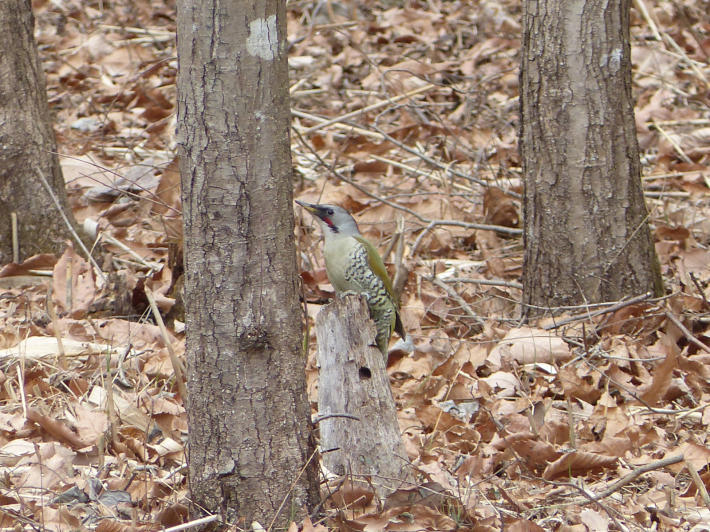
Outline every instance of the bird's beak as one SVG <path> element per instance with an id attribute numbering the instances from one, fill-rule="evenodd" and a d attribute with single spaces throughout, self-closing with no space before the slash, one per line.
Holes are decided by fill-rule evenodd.
<path id="1" fill-rule="evenodd" d="M 320 212 L 321 210 L 319 205 L 307 203 L 299 200 L 295 200 L 295 202 L 306 210 L 313 215 L 318 217 L 320 218 L 321 217 Z"/>

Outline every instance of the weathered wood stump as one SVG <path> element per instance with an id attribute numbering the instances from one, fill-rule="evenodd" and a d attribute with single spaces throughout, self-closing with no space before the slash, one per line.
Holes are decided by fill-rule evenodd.
<path id="1" fill-rule="evenodd" d="M 319 417 L 334 415 L 321 420 L 319 424 L 323 464 L 331 472 L 356 478 L 369 477 L 379 497 L 384 497 L 400 487 L 409 487 L 413 476 L 401 437 L 384 358 L 375 343 L 376 332 L 363 297 L 349 295 L 335 300 L 320 311 L 316 319 L 317 355 L 320 368 L 318 400 Z M 338 417 L 338 413 L 356 417 Z"/>

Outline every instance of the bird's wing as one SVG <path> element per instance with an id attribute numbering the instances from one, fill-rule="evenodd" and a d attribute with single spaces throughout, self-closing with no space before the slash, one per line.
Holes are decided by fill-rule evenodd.
<path id="1" fill-rule="evenodd" d="M 398 301 L 394 293 L 392 284 L 382 259 L 374 246 L 370 242 L 360 235 L 357 235 L 353 237 L 364 246 L 367 251 L 369 265 L 372 270 L 383 282 L 387 291 L 396 307 L 398 307 Z"/>
<path id="2" fill-rule="evenodd" d="M 375 247 L 367 240 L 361 236 L 357 235 L 353 237 L 363 245 L 367 251 L 368 257 L 368 262 L 372 271 L 382 280 L 391 299 L 394 304 L 395 310 L 394 322 L 392 326 L 397 334 L 403 339 L 407 338 L 401 318 L 399 310 L 399 302 L 394 293 L 393 287 L 387 271 L 382 259 Z"/>

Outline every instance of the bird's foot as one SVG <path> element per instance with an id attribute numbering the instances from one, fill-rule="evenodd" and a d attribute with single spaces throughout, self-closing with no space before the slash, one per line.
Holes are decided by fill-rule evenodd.
<path id="1" fill-rule="evenodd" d="M 352 290 L 348 290 L 339 294 L 340 297 L 344 297 L 352 295 L 358 296 L 362 296 L 363 297 L 369 302 L 370 297 L 368 296 L 370 295 L 365 292 L 359 292 Z"/>

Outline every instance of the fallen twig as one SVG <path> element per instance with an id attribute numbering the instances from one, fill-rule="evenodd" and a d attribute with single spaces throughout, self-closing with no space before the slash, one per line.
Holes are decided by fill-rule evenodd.
<path id="1" fill-rule="evenodd" d="M 20 262 L 19 255 L 19 247 L 18 226 L 18 222 L 17 213 L 13 211 L 10 213 L 11 219 L 12 248 L 13 262 L 17 264 Z"/>
<path id="2" fill-rule="evenodd" d="M 607 308 L 597 310 L 592 312 L 588 312 L 569 317 L 552 324 L 544 326 L 542 330 L 550 330 L 558 328 L 573 322 L 591 318 L 616 311 L 627 306 L 641 302 L 651 298 L 652 294 L 651 291 L 624 301 L 621 301 Z"/>
<path id="3" fill-rule="evenodd" d="M 614 511 L 605 504 L 596 498 L 593 493 L 584 488 L 583 486 L 575 484 L 574 481 L 566 484 L 572 487 L 579 491 L 583 496 L 591 502 L 595 504 L 600 508 L 606 512 L 609 517 L 613 520 L 615 524 L 620 530 L 624 531 L 628 531 L 628 527 L 623 526 L 618 520 L 614 514 Z"/>
<path id="4" fill-rule="evenodd" d="M 62 369 L 67 370 L 67 365 L 66 356 L 58 320 L 52 296 L 53 291 L 51 282 L 49 284 L 46 300 L 47 311 L 50 317 L 54 331 L 55 337 L 57 341 L 58 352 L 57 354 L 58 364 Z"/>
<path id="5" fill-rule="evenodd" d="M 470 318 L 474 319 L 476 323 L 482 327 L 485 325 L 484 321 L 474 312 L 466 301 L 451 287 L 436 277 L 433 276 L 428 279 L 434 284 L 445 291 L 449 296 L 456 301 Z"/>
<path id="6" fill-rule="evenodd" d="M 83 242 L 74 229 L 71 223 L 67 217 L 60 203 L 46 179 L 43 173 L 39 168 L 35 166 L 35 170 L 46 190 L 52 199 L 54 204 L 72 236 L 86 256 L 89 261 L 92 265 L 95 271 L 105 285 L 107 280 L 103 272 L 94 259 L 91 254 L 85 246 Z"/>
<path id="7" fill-rule="evenodd" d="M 703 481 L 700 477 L 694 466 L 686 460 L 684 460 L 685 465 L 696 487 L 702 498 L 704 503 L 709 510 L 710 508 L 710 497 Z"/>
<path id="8" fill-rule="evenodd" d="M 632 471 L 601 492 L 590 497 L 577 498 L 554 505 L 557 506 L 571 506 L 583 504 L 591 501 L 596 502 L 609 496 L 630 483 L 645 473 L 662 468 L 684 461 L 684 455 L 677 455 L 670 457 L 655 461 L 636 468 Z M 570 483 L 559 483 L 553 482 L 553 484 L 559 485 L 570 486 Z M 571 486 L 578 489 L 576 485 Z"/>
<path id="9" fill-rule="evenodd" d="M 379 133 L 389 142 L 403 150 L 421 159 L 427 163 L 448 173 L 477 184 L 487 188 L 491 185 L 484 181 L 459 171 L 451 167 L 451 165 L 442 163 L 423 153 L 415 149 L 410 147 L 394 138 L 378 128 L 373 128 Z M 520 200 L 521 195 L 511 191 L 506 192 L 506 193 Z"/>
<path id="10" fill-rule="evenodd" d="M 665 313 L 666 317 L 680 330 L 689 341 L 703 350 L 707 353 L 710 353 L 710 348 L 695 337 L 670 310 L 666 310 Z"/>
<path id="11" fill-rule="evenodd" d="M 444 282 L 451 283 L 458 283 L 456 282 L 464 283 L 484 285 L 493 286 L 499 286 L 511 288 L 522 289 L 523 287 L 521 283 L 514 282 L 510 281 L 483 279 L 477 279 L 454 277 L 442 279 Z"/>
<path id="12" fill-rule="evenodd" d="M 689 276 L 694 285 L 703 301 L 705 303 L 706 307 L 710 308 L 710 302 L 705 295 L 703 289 L 698 280 L 696 276 L 693 272 L 689 272 Z"/>
<path id="13" fill-rule="evenodd" d="M 351 132 L 380 141 L 385 140 L 381 134 L 347 123 L 334 123 L 333 127 L 347 132 Z M 300 118 L 303 118 L 317 122 L 324 122 L 327 120 L 322 117 L 294 109 L 292 109 L 291 114 Z M 305 129 L 296 126 L 300 133 L 304 133 Z"/>
<path id="14" fill-rule="evenodd" d="M 393 280 L 393 290 L 398 300 L 399 300 L 409 275 L 409 268 L 404 264 L 403 260 L 405 244 L 404 218 L 400 215 L 397 220 L 396 244 L 394 261 L 395 267 L 395 274 Z"/>
<path id="15" fill-rule="evenodd" d="M 116 246 L 130 255 L 142 265 L 152 271 L 157 271 L 163 267 L 161 263 L 146 260 L 129 247 L 106 232 L 101 232 L 100 238 L 105 241 Z"/>
<path id="16" fill-rule="evenodd" d="M 219 519 L 219 515 L 211 515 L 191 521 L 178 525 L 166 529 L 162 532 L 178 532 L 186 529 L 195 527 L 199 526 L 215 521 Z"/>
<path id="17" fill-rule="evenodd" d="M 27 404 L 24 387 L 24 378 L 22 372 L 23 360 L 16 367 L 17 374 L 18 380 L 18 384 L 23 412 L 24 417 L 28 419 L 28 409 Z"/>
<path id="18" fill-rule="evenodd" d="M 178 391 L 184 403 L 187 401 L 187 392 L 185 382 L 183 377 L 184 373 L 183 367 L 174 350 L 161 315 L 157 307 L 152 291 L 146 286 L 144 290 L 154 317 L 158 325 L 167 348 L 173 369 Z"/>
<path id="19" fill-rule="evenodd" d="M 395 103 L 399 101 L 421 93 L 426 92 L 436 87 L 435 85 L 428 84 L 408 92 L 356 110 L 325 121 L 304 130 L 303 133 L 307 135 L 328 126 L 339 122 L 343 122 L 351 118 L 382 107 Z"/>
<path id="20" fill-rule="evenodd" d="M 662 41 L 662 38 L 658 29 L 654 21 L 651 17 L 643 1 L 641 0 L 633 0 L 634 6 L 639 10 L 650 29 L 654 37 L 658 41 Z"/>
<path id="21" fill-rule="evenodd" d="M 668 134 L 660 125 L 653 123 L 650 128 L 657 130 L 672 146 L 683 161 L 689 164 L 693 164 L 692 160 L 685 153 L 682 148 L 675 139 Z"/>
<path id="22" fill-rule="evenodd" d="M 659 460 L 640 466 L 613 484 L 608 488 L 597 495 L 596 499 L 606 498 L 631 482 L 643 474 L 650 471 L 663 468 L 685 460 L 683 455 L 677 455 L 671 457 Z"/>

